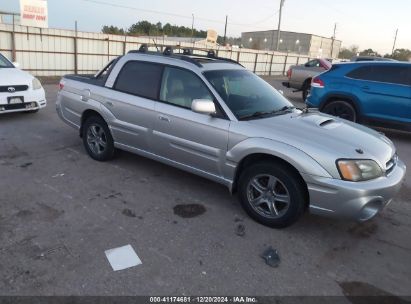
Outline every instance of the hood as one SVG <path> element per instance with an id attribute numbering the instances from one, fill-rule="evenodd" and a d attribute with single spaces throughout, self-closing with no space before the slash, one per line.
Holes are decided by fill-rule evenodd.
<path id="1" fill-rule="evenodd" d="M 395 148 L 392 142 L 383 134 L 363 126 L 335 117 L 315 111 L 306 113 L 299 111 L 290 114 L 282 115 L 264 119 L 257 119 L 248 122 L 255 125 L 260 132 L 259 137 L 264 137 L 289 144 L 303 151 L 314 159 L 319 163 L 333 176 L 337 178 L 340 176 L 336 167 L 336 160 L 341 158 L 354 159 L 371 159 L 377 162 L 384 171 L 386 168 L 386 163 L 392 158 L 395 153 Z"/>
<path id="2" fill-rule="evenodd" d="M 32 75 L 28 73 L 17 68 L 0 68 L 0 86 L 21 85 L 27 85 L 31 86 L 33 77 Z"/>

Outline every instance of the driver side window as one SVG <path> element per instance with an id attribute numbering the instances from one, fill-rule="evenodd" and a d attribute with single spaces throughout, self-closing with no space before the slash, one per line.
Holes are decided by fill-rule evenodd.
<path id="1" fill-rule="evenodd" d="M 165 67 L 163 75 L 160 93 L 160 100 L 175 105 L 186 108 L 191 109 L 191 104 L 194 99 L 204 99 L 213 100 L 213 99 L 209 91 L 202 81 L 192 73 L 181 69 L 169 67 Z"/>

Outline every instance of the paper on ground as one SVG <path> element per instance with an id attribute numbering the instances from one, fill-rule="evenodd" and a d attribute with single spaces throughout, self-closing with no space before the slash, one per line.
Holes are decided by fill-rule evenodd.
<path id="1" fill-rule="evenodd" d="M 141 260 L 133 249 L 131 245 L 128 245 L 120 247 L 111 249 L 105 251 L 106 256 L 110 264 L 114 271 L 122 270 L 128 268 L 142 264 Z"/>

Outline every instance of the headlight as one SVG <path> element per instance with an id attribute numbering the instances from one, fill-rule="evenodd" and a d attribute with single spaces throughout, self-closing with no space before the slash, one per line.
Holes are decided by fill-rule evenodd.
<path id="1" fill-rule="evenodd" d="M 379 177 L 383 175 L 382 169 L 380 167 L 375 161 L 371 160 L 347 160 L 337 160 L 337 166 L 339 171 L 342 179 L 350 181 L 364 181 L 372 179 Z"/>
<path id="2" fill-rule="evenodd" d="M 42 87 L 41 83 L 37 78 L 33 78 L 32 83 L 33 90 L 41 89 Z"/>

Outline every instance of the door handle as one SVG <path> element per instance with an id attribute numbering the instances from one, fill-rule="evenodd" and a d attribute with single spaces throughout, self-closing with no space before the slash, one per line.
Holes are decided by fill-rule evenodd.
<path id="1" fill-rule="evenodd" d="M 168 122 L 170 122 L 170 120 L 167 116 L 159 115 L 158 118 L 163 121 Z"/>

